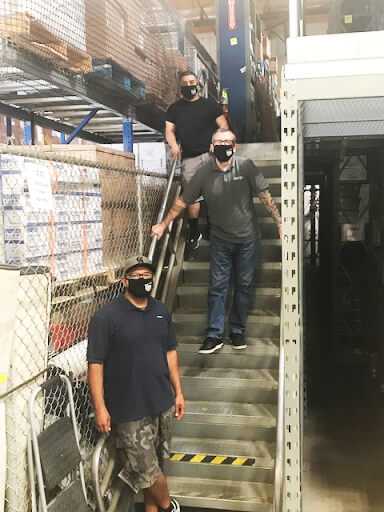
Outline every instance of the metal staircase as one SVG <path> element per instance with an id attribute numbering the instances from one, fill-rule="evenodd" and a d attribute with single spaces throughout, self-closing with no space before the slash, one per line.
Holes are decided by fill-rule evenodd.
<path id="1" fill-rule="evenodd" d="M 258 213 L 263 238 L 260 259 L 257 270 L 247 330 L 248 348 L 244 351 L 234 351 L 228 343 L 217 353 L 210 355 L 197 354 L 207 323 L 207 297 L 209 266 L 209 242 L 203 242 L 192 260 L 184 262 L 176 298 L 173 317 L 179 342 L 178 352 L 184 392 L 187 402 L 187 411 L 183 421 L 175 423 L 171 459 L 166 470 L 171 493 L 185 506 L 253 512 L 269 512 L 273 510 L 279 354 L 281 273 L 281 246 L 275 224 L 257 198 L 254 205 Z M 239 152 L 254 159 L 256 164 L 263 167 L 263 172 L 270 184 L 271 193 L 280 203 L 280 145 L 264 145 L 275 150 L 265 150 L 260 157 L 260 144 L 242 146 Z"/>

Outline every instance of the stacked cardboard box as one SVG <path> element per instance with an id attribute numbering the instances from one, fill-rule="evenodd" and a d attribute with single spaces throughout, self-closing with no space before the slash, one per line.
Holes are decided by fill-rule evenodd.
<path id="1" fill-rule="evenodd" d="M 49 154 L 61 155 L 76 158 L 93 162 L 108 163 L 121 168 L 121 171 L 87 168 L 89 172 L 96 173 L 96 180 L 98 184 L 101 198 L 100 209 L 93 212 L 93 216 L 88 219 L 90 224 L 86 230 L 87 249 L 92 249 L 95 242 L 95 231 L 102 236 L 102 262 L 104 267 L 117 267 L 123 265 L 128 255 L 136 250 L 135 243 L 135 230 L 138 224 L 137 199 L 137 186 L 136 177 L 133 172 L 135 165 L 135 158 L 134 154 L 92 144 L 82 145 L 65 145 L 55 144 L 30 148 Z M 62 165 L 59 170 L 64 181 L 70 184 L 73 177 L 70 170 L 73 166 Z M 72 211 L 70 219 L 78 226 L 82 226 L 82 210 L 75 207 Z M 97 268 L 92 255 L 88 250 L 87 267 L 88 273 L 93 273 Z M 93 190 L 86 189 L 86 196 L 79 196 L 78 200 L 84 201 L 88 204 L 93 202 L 92 196 Z M 78 228 L 77 234 L 74 238 L 73 244 L 81 244 L 85 233 Z M 56 216 L 60 214 L 61 208 L 57 208 Z M 57 200 L 60 201 L 60 194 L 57 194 Z M 91 212 L 88 207 L 86 212 Z M 99 226 L 102 231 L 97 231 Z M 97 245 L 101 241 L 97 239 Z M 101 225 L 97 224 L 101 220 Z"/>
<path id="2" fill-rule="evenodd" d="M 102 0 L 85 0 L 86 52 L 95 59 L 109 59 L 128 72 L 140 82 L 145 85 L 147 95 L 153 96 L 155 100 L 161 104 L 167 105 L 175 99 L 177 92 L 176 72 L 170 52 L 171 48 L 164 44 L 163 27 L 157 28 L 158 19 L 161 9 L 155 9 L 152 2 L 144 3 L 139 0 L 112 1 Z"/>
<path id="3" fill-rule="evenodd" d="M 36 205 L 36 193 L 33 174 L 36 166 L 36 161 L 32 159 L 2 155 L 0 159 L 0 195 L 3 221 L 2 242 L 5 263 L 22 266 L 48 266 L 57 280 L 65 280 L 102 271 L 102 247 L 101 194 L 97 171 L 92 169 L 71 168 L 71 182 L 62 171 L 65 165 L 54 166 L 51 162 L 39 161 L 39 170 L 51 178 L 53 191 L 50 205 Z"/>

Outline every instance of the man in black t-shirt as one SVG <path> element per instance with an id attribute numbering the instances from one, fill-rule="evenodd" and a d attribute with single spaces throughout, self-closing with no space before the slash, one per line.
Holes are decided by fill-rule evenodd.
<path id="1" fill-rule="evenodd" d="M 87 356 L 89 367 L 89 383 L 94 405 L 96 425 L 101 432 L 109 435 L 112 426 L 116 436 L 116 447 L 123 462 L 123 468 L 118 476 L 136 492 L 143 489 L 146 512 L 160 509 L 167 512 L 180 512 L 180 507 L 176 500 L 170 500 L 166 479 L 163 473 L 164 459 L 169 458 L 172 414 L 179 420 L 184 416 L 185 404 L 180 381 L 176 348 L 177 343 L 171 317 L 164 304 L 150 296 L 153 282 L 154 267 L 148 259 L 141 255 L 128 260 L 122 281 L 125 287 L 125 292 L 101 308 L 90 321 Z"/>
<path id="2" fill-rule="evenodd" d="M 206 99 L 200 96 L 198 90 L 198 79 L 192 71 L 185 71 L 180 75 L 181 98 L 169 107 L 166 116 L 166 139 L 170 146 L 172 157 L 181 156 L 182 185 L 183 189 L 198 169 L 209 160 L 209 149 L 212 136 L 217 128 L 228 128 L 228 124 L 219 103 L 210 98 Z M 198 225 L 201 196 L 193 204 L 188 205 L 189 227 L 189 244 L 191 249 L 197 249 L 201 238 Z"/>

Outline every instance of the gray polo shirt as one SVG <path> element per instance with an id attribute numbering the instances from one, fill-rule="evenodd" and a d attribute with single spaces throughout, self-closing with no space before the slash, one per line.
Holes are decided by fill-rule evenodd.
<path id="1" fill-rule="evenodd" d="M 234 243 L 260 239 L 260 233 L 253 201 L 253 196 L 267 189 L 268 185 L 264 177 L 251 160 L 235 155 L 229 168 L 225 172 L 218 168 L 214 157 L 197 172 L 186 187 L 181 197 L 187 203 L 193 203 L 200 195 L 204 196 L 211 225 L 211 235 L 222 240 Z"/>

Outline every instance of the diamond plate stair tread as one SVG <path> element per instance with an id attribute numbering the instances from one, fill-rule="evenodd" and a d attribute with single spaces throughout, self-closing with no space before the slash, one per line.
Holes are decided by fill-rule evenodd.
<path id="1" fill-rule="evenodd" d="M 259 463 L 269 466 L 274 466 L 275 446 L 271 443 L 263 441 L 246 441 L 215 439 L 187 438 L 186 437 L 172 437 L 172 452 L 182 453 L 237 457 L 257 458 Z"/>
<path id="2" fill-rule="evenodd" d="M 180 369 L 180 375 L 184 377 L 216 380 L 215 384 L 224 387 L 236 387 L 240 386 L 249 387 L 259 387 L 271 389 L 277 389 L 277 382 L 278 372 L 270 370 L 259 370 L 216 368 L 182 367 Z"/>
<path id="3" fill-rule="evenodd" d="M 278 315 L 272 311 L 268 312 L 260 310 L 251 310 L 248 316 L 247 321 L 248 325 L 254 323 L 261 324 L 265 324 L 280 325 L 280 315 Z M 184 310 L 178 309 L 176 313 L 173 313 L 172 317 L 174 322 L 194 322 L 204 320 L 204 322 L 207 318 L 207 309 L 200 309 L 202 310 L 192 309 L 193 313 L 186 312 L 189 310 Z"/>
<path id="4" fill-rule="evenodd" d="M 223 423 L 228 424 L 237 424 L 258 425 L 273 427 L 276 425 L 276 416 L 277 410 L 276 406 L 269 404 L 254 404 L 242 403 L 199 401 L 188 401 L 185 418 L 188 420 L 197 418 L 199 422 L 215 423 L 219 424 Z"/>
<path id="5" fill-rule="evenodd" d="M 170 477 L 167 479 L 171 495 L 180 501 L 181 505 L 188 506 L 194 506 L 219 509 L 220 510 L 228 510 L 254 512 L 272 512 L 273 490 L 273 485 L 247 482 L 233 482 L 225 480 L 203 479 L 193 479 L 182 477 Z"/>

